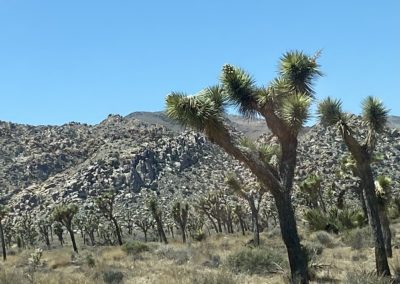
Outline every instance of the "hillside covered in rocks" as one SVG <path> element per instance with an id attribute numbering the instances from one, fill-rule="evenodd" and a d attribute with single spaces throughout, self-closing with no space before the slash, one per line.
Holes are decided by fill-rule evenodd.
<path id="1" fill-rule="evenodd" d="M 224 177 L 231 172 L 244 172 L 239 164 L 217 147 L 209 143 L 206 138 L 195 132 L 179 130 L 179 125 L 170 130 L 171 122 L 163 124 L 164 117 L 158 113 L 152 117 L 147 113 L 136 113 L 126 117 L 111 115 L 99 124 L 93 126 L 85 124 L 71 123 L 60 126 L 37 126 L 21 125 L 8 122 L 0 122 L 0 178 L 1 202 L 9 204 L 15 213 L 35 209 L 51 209 L 56 203 L 69 202 L 90 205 L 93 199 L 101 190 L 113 188 L 119 191 L 118 199 L 123 203 L 134 202 L 141 190 L 145 188 L 155 191 L 162 197 L 167 198 L 172 195 L 187 195 L 224 186 Z M 299 160 L 296 177 L 297 184 L 309 175 L 317 173 L 323 178 L 323 188 L 335 187 L 349 194 L 356 185 L 357 179 L 350 177 L 338 179 L 339 162 L 347 151 L 335 129 L 326 129 L 317 124 L 301 135 L 299 143 Z M 378 173 L 390 176 L 394 182 L 394 189 L 399 189 L 400 171 L 400 131 L 389 127 L 378 141 L 377 151 L 383 158 L 373 166 Z M 236 117 L 230 124 L 240 131 L 253 125 Z M 254 138 L 254 133 L 261 134 L 258 124 L 256 129 L 246 129 Z M 358 136 L 362 137 L 366 134 L 361 131 Z M 245 172 L 246 177 L 251 178 L 249 173 Z M 358 123 L 354 117 L 354 124 Z"/>

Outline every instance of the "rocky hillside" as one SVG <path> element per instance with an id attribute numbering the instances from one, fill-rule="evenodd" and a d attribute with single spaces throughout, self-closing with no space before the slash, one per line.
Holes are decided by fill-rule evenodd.
<path id="1" fill-rule="evenodd" d="M 228 172 L 243 170 L 241 166 L 217 147 L 209 143 L 202 135 L 189 131 L 184 131 L 165 117 L 163 113 L 134 113 L 126 117 L 111 115 L 98 125 L 71 123 L 60 126 L 33 126 L 16 124 L 7 122 L 0 122 L 0 180 L 1 202 L 10 204 L 16 212 L 33 209 L 50 209 L 55 203 L 72 201 L 78 203 L 90 204 L 95 196 L 103 189 L 112 188 L 119 190 L 119 199 L 124 202 L 133 202 L 144 187 L 155 191 L 165 198 L 175 194 L 187 195 L 205 190 L 223 186 L 223 180 Z M 324 178 L 324 186 L 329 187 L 334 182 L 340 188 L 350 188 L 355 186 L 356 180 L 351 178 L 343 180 L 337 179 L 338 161 L 347 151 L 334 129 L 325 129 L 318 125 L 311 128 L 301 136 L 299 146 L 299 165 L 295 181 L 300 182 L 309 174 L 318 172 Z M 377 172 L 391 176 L 395 183 L 395 188 L 399 189 L 400 171 L 400 132 L 393 128 L 387 130 L 379 140 L 377 151 L 385 158 L 374 166 Z M 258 136 L 263 130 L 261 121 L 247 121 L 234 117 L 230 117 L 232 126 L 252 137 Z M 360 132 L 361 138 L 366 133 Z M 246 173 L 247 178 L 251 178 L 250 174 Z"/>

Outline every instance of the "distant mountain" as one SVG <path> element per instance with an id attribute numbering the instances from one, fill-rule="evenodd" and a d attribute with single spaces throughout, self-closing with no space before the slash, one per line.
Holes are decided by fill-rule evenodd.
<path id="1" fill-rule="evenodd" d="M 400 116 L 390 116 L 388 122 L 388 126 L 392 128 L 395 128 L 400 129 Z"/>
<path id="2" fill-rule="evenodd" d="M 264 120 L 258 119 L 246 119 L 240 116 L 236 115 L 227 115 L 228 123 L 237 130 L 241 132 L 247 136 L 255 139 L 265 133 L 268 133 L 269 131 L 266 126 Z M 176 122 L 168 118 L 164 112 L 134 112 L 126 116 L 126 118 L 133 118 L 151 124 L 161 125 L 175 132 L 180 132 L 186 129 L 181 126 Z"/>
<path id="3" fill-rule="evenodd" d="M 225 117 L 228 119 L 230 125 L 245 135 L 251 138 L 255 139 L 259 137 L 265 133 L 270 133 L 263 119 L 246 119 L 241 116 L 229 114 Z M 158 112 L 134 112 L 126 116 L 126 118 L 132 118 L 137 119 L 146 123 L 151 124 L 161 125 L 175 132 L 180 132 L 186 129 L 181 126 L 176 122 L 168 118 L 164 112 L 160 111 Z M 389 116 L 388 123 L 389 128 L 395 128 L 400 129 L 400 116 Z M 304 127 L 303 134 L 307 132 L 311 127 Z"/>
<path id="4" fill-rule="evenodd" d="M 192 131 L 186 131 L 176 123 L 167 118 L 163 112 L 136 112 L 124 117 L 111 115 L 99 124 L 93 125 L 71 123 L 60 126 L 32 126 L 0 121 L 0 203 L 8 203 L 15 214 L 28 210 L 48 211 L 56 204 L 62 202 L 72 202 L 86 206 L 92 206 L 94 197 L 105 188 L 116 188 L 120 192 L 119 197 L 121 204 L 135 200 L 142 189 L 149 189 L 159 192 L 162 198 L 168 198 L 177 194 L 189 195 L 198 194 L 206 190 L 225 186 L 224 179 L 230 172 L 243 173 L 246 179 L 252 179 L 251 175 L 235 160 L 200 134 Z M 299 139 L 298 162 L 295 181 L 299 182 L 312 173 L 318 173 L 323 176 L 325 188 L 330 188 L 333 181 L 336 187 L 345 189 L 353 186 L 356 180 L 337 180 L 338 161 L 347 153 L 346 148 L 335 129 L 326 129 L 318 124 L 305 130 Z M 388 125 L 399 129 L 389 129 L 379 136 L 377 152 L 384 156 L 383 161 L 375 165 L 377 173 L 390 176 L 394 182 L 394 188 L 398 188 L 400 179 L 400 117 L 391 116 Z M 247 120 L 235 115 L 227 115 L 228 123 L 239 131 L 252 138 L 267 137 L 265 123 L 261 120 Z M 355 128 L 365 139 L 366 133 L 357 118 L 353 117 Z"/>

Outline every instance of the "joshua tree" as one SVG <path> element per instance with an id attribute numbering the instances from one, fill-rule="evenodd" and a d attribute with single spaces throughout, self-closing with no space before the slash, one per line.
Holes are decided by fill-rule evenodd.
<path id="1" fill-rule="evenodd" d="M 375 245 L 375 250 L 376 266 L 378 275 L 390 275 L 390 273 L 382 230 L 381 221 L 379 217 L 379 208 L 371 165 L 373 158 L 373 153 L 376 144 L 377 134 L 382 132 L 386 124 L 388 111 L 378 99 L 371 97 L 367 97 L 362 104 L 362 121 L 367 125 L 368 133 L 364 141 L 361 143 L 356 139 L 354 130 L 349 124 L 349 116 L 342 111 L 341 102 L 342 101 L 328 98 L 319 103 L 318 109 L 318 113 L 322 124 L 327 126 L 332 125 L 338 127 L 340 133 L 348 149 L 356 163 L 357 173 L 361 181 L 363 189 L 363 195 L 366 204 L 369 222 L 372 229 Z"/>
<path id="2" fill-rule="evenodd" d="M 267 87 L 257 87 L 252 77 L 242 69 L 229 65 L 224 65 L 221 77 L 221 84 L 213 87 L 206 88 L 195 96 L 187 96 L 182 93 L 172 93 L 166 99 L 168 117 L 178 120 L 181 124 L 189 126 L 205 133 L 211 141 L 217 144 L 227 152 L 246 165 L 259 180 L 263 188 L 268 189 L 274 197 L 278 211 L 282 236 L 288 252 L 292 280 L 303 283 L 308 283 L 309 279 L 307 267 L 307 258 L 301 246 L 291 199 L 297 156 L 298 133 L 309 116 L 309 110 L 313 97 L 312 85 L 315 78 L 322 75 L 316 62 L 319 52 L 314 56 L 308 56 L 302 52 L 292 51 L 284 54 L 280 60 L 278 77 Z M 232 105 L 237 107 L 240 113 L 249 118 L 259 115 L 265 119 L 267 126 L 279 142 L 281 153 L 277 166 L 265 161 L 261 153 L 241 144 L 225 123 L 224 115 L 227 105 Z"/>
<path id="3" fill-rule="evenodd" d="M 74 217 L 78 211 L 78 206 L 74 204 L 71 204 L 67 205 L 60 205 L 54 208 L 52 214 L 52 220 L 61 223 L 66 228 L 70 235 L 71 241 L 73 246 L 73 250 L 77 253 L 78 253 L 78 249 L 76 245 L 74 233 L 72 226 L 72 222 Z"/>
<path id="4" fill-rule="evenodd" d="M 55 235 L 57 236 L 61 246 L 63 246 L 64 245 L 63 230 L 62 224 L 59 222 L 54 222 L 53 225 L 53 230 Z"/>
<path id="5" fill-rule="evenodd" d="M 148 230 L 154 226 L 154 221 L 151 217 L 149 213 L 147 211 L 143 212 L 144 211 L 139 211 L 134 217 L 133 221 L 136 227 L 137 227 L 142 231 L 144 235 L 145 241 L 146 242 L 148 241 L 147 234 Z"/>
<path id="6" fill-rule="evenodd" d="M 116 193 L 115 191 L 104 191 L 96 200 L 96 206 L 107 220 L 111 221 L 114 226 L 119 246 L 123 244 L 122 240 L 121 231 L 121 230 L 117 221 L 114 210 Z"/>
<path id="7" fill-rule="evenodd" d="M 181 231 L 183 244 L 184 243 L 186 243 L 186 227 L 188 219 L 189 211 L 189 205 L 187 202 L 183 202 L 178 200 L 173 204 L 172 209 L 172 216 L 174 220 L 178 225 Z"/>
<path id="8" fill-rule="evenodd" d="M 51 223 L 48 218 L 48 217 L 44 215 L 45 216 L 39 216 L 37 223 L 40 235 L 43 240 L 48 248 L 50 248 L 50 237 L 51 227 Z"/>
<path id="9" fill-rule="evenodd" d="M 235 176 L 231 175 L 231 176 L 227 177 L 226 182 L 233 191 L 247 201 L 249 205 L 251 212 L 253 228 L 253 235 L 254 245 L 259 246 L 260 244 L 260 240 L 259 233 L 260 235 L 259 216 L 259 206 L 261 202 L 263 194 L 266 191 L 256 187 L 258 186 L 253 186 L 252 189 L 246 190 L 239 180 Z"/>
<path id="10" fill-rule="evenodd" d="M 321 184 L 322 186 L 322 178 L 319 176 L 315 174 L 311 174 L 303 181 L 299 184 L 299 188 L 302 193 L 304 194 L 308 204 L 311 208 L 321 208 L 326 214 L 326 208 L 324 200 L 323 200 Z"/>
<path id="11" fill-rule="evenodd" d="M 163 215 L 156 196 L 152 195 L 153 196 L 149 196 L 149 198 L 147 201 L 147 206 L 153 217 L 155 221 L 157 228 L 157 230 L 160 240 L 166 244 L 168 244 L 163 225 Z"/>
<path id="12" fill-rule="evenodd" d="M 3 227 L 3 223 L 2 223 L 4 219 L 7 215 L 8 213 L 8 209 L 6 206 L 2 205 L 0 205 L 0 236 L 2 244 L 2 250 L 3 260 L 6 261 L 7 255 L 6 250 L 6 246 L 4 234 Z"/>

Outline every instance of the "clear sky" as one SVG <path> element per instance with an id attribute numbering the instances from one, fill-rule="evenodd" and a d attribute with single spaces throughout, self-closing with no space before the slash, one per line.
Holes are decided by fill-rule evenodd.
<path id="1" fill-rule="evenodd" d="M 400 1 L 396 0 L 284 0 L 265 1 L 245 0 L 160 1 L 46 0 L 0 0 L 0 120 L 34 124 L 60 124 L 72 121 L 98 123 L 110 113 L 126 115 L 134 111 L 155 111 L 164 109 L 164 98 L 169 92 L 176 90 L 194 93 L 206 86 L 217 83 L 222 65 L 227 62 L 249 70 L 259 84 L 266 85 L 276 75 L 278 57 L 287 50 L 299 49 L 309 53 L 324 49 L 320 62 L 325 76 L 316 84 L 317 98 L 331 96 L 342 98 L 346 111 L 359 112 L 360 101 L 367 95 L 379 96 L 391 110 L 391 114 L 400 116 Z"/>

